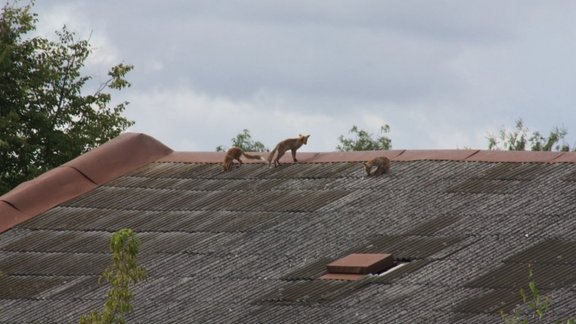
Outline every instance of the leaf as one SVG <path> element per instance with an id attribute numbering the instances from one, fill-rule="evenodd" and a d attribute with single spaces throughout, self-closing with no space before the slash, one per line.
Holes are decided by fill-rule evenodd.
<path id="1" fill-rule="evenodd" d="M 373 139 L 373 135 L 364 130 L 361 130 L 354 124 L 348 133 L 353 134 L 353 138 L 346 138 L 342 135 L 338 137 L 339 145 L 335 148 L 339 151 L 357 151 L 380 150 L 386 150 L 391 148 L 391 141 L 388 137 L 384 135 L 390 131 L 389 125 L 384 125 L 380 127 L 380 136 Z"/>
<path id="2" fill-rule="evenodd" d="M 554 127 L 549 133 L 548 137 L 542 136 L 540 132 L 535 131 L 530 134 L 530 130 L 524 126 L 522 119 L 517 119 L 515 122 L 515 127 L 511 130 L 504 128 L 500 128 L 498 136 L 488 135 L 488 149 L 492 150 L 503 149 L 501 150 L 522 151 L 527 149 L 529 143 L 529 149 L 533 151 L 570 151 L 570 146 L 563 142 L 568 132 L 563 128 Z"/>
<path id="3" fill-rule="evenodd" d="M 133 297 L 133 293 L 130 287 L 138 282 L 146 279 L 147 273 L 144 267 L 138 265 L 136 261 L 139 248 L 141 241 L 131 229 L 124 228 L 115 232 L 110 239 L 109 246 L 113 256 L 113 263 L 104 270 L 101 275 L 99 280 L 104 279 L 110 283 L 112 287 L 106 292 L 106 298 L 102 312 L 102 322 L 109 323 L 124 323 L 123 314 L 131 312 L 133 308 L 131 301 Z"/>

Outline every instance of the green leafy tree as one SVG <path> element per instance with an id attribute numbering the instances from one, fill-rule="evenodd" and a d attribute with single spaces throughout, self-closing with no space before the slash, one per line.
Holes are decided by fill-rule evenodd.
<path id="1" fill-rule="evenodd" d="M 24 6 L 5 4 L 0 15 L 0 194 L 52 168 L 60 165 L 117 136 L 134 123 L 121 116 L 128 102 L 112 105 L 109 90 L 120 90 L 131 85 L 124 77 L 134 67 L 130 65 L 120 64 L 111 68 L 105 81 L 91 91 L 85 89 L 92 77 L 80 74 L 85 62 L 92 50 L 87 40 L 75 40 L 75 34 L 64 27 L 56 33 L 55 40 L 28 36 L 36 27 L 37 15 L 32 12 L 32 4 Z"/>
<path id="2" fill-rule="evenodd" d="M 570 146 L 564 142 L 567 132 L 564 128 L 560 128 L 556 127 L 552 129 L 547 137 L 543 136 L 540 132 L 536 131 L 532 132 L 524 125 L 522 119 L 517 119 L 513 130 L 509 130 L 502 128 L 499 130 L 498 135 L 488 135 L 488 148 L 491 150 L 500 150 L 523 151 L 528 149 L 534 151 L 571 151 Z"/>
<path id="3" fill-rule="evenodd" d="M 133 309 L 131 302 L 133 294 L 130 288 L 138 282 L 147 278 L 147 273 L 145 269 L 137 264 L 137 258 L 138 252 L 141 242 L 135 235 L 131 229 L 124 228 L 119 230 L 113 234 L 109 246 L 113 256 L 113 264 L 104 270 L 100 277 L 110 283 L 112 287 L 107 293 L 105 303 L 102 311 L 94 311 L 84 316 L 80 320 L 80 324 L 121 323 L 125 323 L 124 314 L 131 312 Z"/>
<path id="4" fill-rule="evenodd" d="M 241 149 L 246 152 L 268 152 L 269 149 L 265 147 L 263 143 L 253 140 L 248 129 L 244 129 L 241 133 L 239 133 L 236 137 L 231 139 L 232 143 L 232 147 L 237 147 Z M 221 145 L 216 148 L 216 152 L 222 152 L 228 150 L 223 146 Z"/>
<path id="5" fill-rule="evenodd" d="M 342 134 L 338 139 L 340 143 L 336 148 L 339 151 L 359 151 L 382 150 L 386 150 L 391 149 L 391 139 L 386 136 L 390 132 L 390 128 L 388 124 L 381 126 L 379 136 L 373 139 L 373 135 L 363 130 L 358 129 L 354 124 L 349 133 L 354 135 L 352 138 L 345 138 Z"/>

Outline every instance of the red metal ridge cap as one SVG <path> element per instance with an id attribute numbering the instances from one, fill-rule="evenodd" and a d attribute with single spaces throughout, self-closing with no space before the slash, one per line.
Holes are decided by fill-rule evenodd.
<path id="1" fill-rule="evenodd" d="M 30 218 L 30 216 L 24 214 L 17 209 L 9 203 L 4 201 L 0 200 L 0 233 L 1 233 L 12 227 L 17 224 L 22 222 Z"/>
<path id="2" fill-rule="evenodd" d="M 564 154 L 561 152 L 527 151 L 511 151 L 489 150 L 480 150 L 475 154 L 467 158 L 466 161 L 477 162 L 507 162 L 530 163 L 549 163 L 559 158 Z"/>
<path id="3" fill-rule="evenodd" d="M 576 163 L 576 152 L 562 152 L 562 154 L 550 162 L 552 163 Z"/>
<path id="4" fill-rule="evenodd" d="M 74 168 L 66 167 L 57 167 L 29 181 L 24 182 L 9 192 L 0 197 L 0 201 L 9 204 L 22 214 L 15 214 L 7 210 L 2 210 L 1 218 L 7 217 L 13 219 L 6 224 L 15 225 L 29 218 L 39 214 L 59 204 L 76 197 L 91 190 L 97 186 Z M 6 212 L 8 216 L 3 215 Z"/>
<path id="5" fill-rule="evenodd" d="M 452 150 L 406 150 L 401 154 L 393 159 L 395 161 L 407 161 L 430 160 L 458 161 L 463 161 L 479 152 L 479 150 L 463 150 L 456 149 Z"/>
<path id="6" fill-rule="evenodd" d="M 140 167 L 146 164 L 157 160 L 173 152 L 171 149 L 148 135 L 137 133 L 125 133 L 86 153 L 64 164 L 64 166 L 75 168 L 96 184 L 102 184 L 114 179 Z"/>
<path id="7" fill-rule="evenodd" d="M 332 152 L 297 152 L 298 161 L 304 163 L 358 162 L 366 161 L 379 156 L 385 156 L 394 161 L 403 162 L 425 160 L 461 161 L 480 162 L 508 162 L 531 163 L 576 163 L 576 152 L 545 152 L 521 151 L 465 150 L 453 149 L 455 150 L 392 150 L 370 151 Z M 224 158 L 225 152 L 174 152 L 157 160 L 161 162 L 194 163 L 221 163 Z M 292 163 L 292 158 L 289 151 L 280 159 L 280 163 Z M 263 161 L 243 159 L 247 163 L 263 163 Z M 268 157 L 268 152 L 249 153 Z"/>
<path id="8" fill-rule="evenodd" d="M 220 163 L 224 160 L 225 152 L 173 152 L 157 160 L 157 162 L 163 162 L 186 163 Z M 243 159 L 243 162 L 249 162 L 252 160 Z M 264 155 L 266 158 L 268 153 L 264 153 L 267 155 Z"/>
<path id="9" fill-rule="evenodd" d="M 147 135 L 135 133 L 125 133 L 82 155 L 29 181 L 24 182 L 9 192 L 0 197 L 0 231 L 3 231 L 17 224 L 48 210 L 53 207 L 89 191 L 96 187 L 171 153 L 172 150 L 155 139 Z M 6 207 L 10 205 L 13 209 Z"/>
<path id="10" fill-rule="evenodd" d="M 375 151 L 365 151 L 335 152 L 307 153 L 305 152 L 301 153 L 297 153 L 297 158 L 299 162 L 312 163 L 324 163 L 347 162 L 365 162 L 377 157 L 384 156 L 392 160 L 403 154 L 404 150 L 379 150 Z M 292 158 L 290 152 L 287 152 L 280 161 L 292 162 Z"/>
<path id="11" fill-rule="evenodd" d="M 405 151 L 400 150 L 388 150 L 384 151 L 364 151 L 342 152 L 298 152 L 296 156 L 299 162 L 306 163 L 319 163 L 342 162 L 358 162 L 367 161 L 375 157 L 384 156 L 393 159 Z M 159 159 L 158 162 L 193 163 L 222 163 L 226 152 L 174 152 Z M 280 160 L 281 163 L 293 163 L 290 151 L 288 151 Z M 262 156 L 268 158 L 270 152 L 249 152 L 249 154 Z M 249 160 L 242 158 L 243 162 L 248 163 L 263 163 L 262 161 L 256 160 Z"/>
<path id="12" fill-rule="evenodd" d="M 493 150 L 407 150 L 402 154 L 393 160 L 396 161 L 434 160 L 470 161 L 471 162 L 504 162 L 527 163 L 576 163 L 576 152 L 560 152 L 538 151 L 515 151 Z"/>

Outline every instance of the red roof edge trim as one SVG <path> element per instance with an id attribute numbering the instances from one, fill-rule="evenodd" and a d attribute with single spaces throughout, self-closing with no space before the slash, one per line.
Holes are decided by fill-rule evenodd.
<path id="1" fill-rule="evenodd" d="M 557 152 L 529 151 L 510 151 L 488 150 L 481 150 L 464 160 L 474 162 L 507 162 L 530 163 L 549 163 L 567 153 Z"/>
<path id="2" fill-rule="evenodd" d="M 296 156 L 299 162 L 304 163 L 324 163 L 347 162 L 360 162 L 367 161 L 373 158 L 381 156 L 385 156 L 393 160 L 405 151 L 401 150 L 387 150 L 385 151 L 364 151 L 342 152 L 298 152 Z M 158 160 L 158 162 L 191 163 L 220 163 L 224 160 L 225 152 L 174 152 Z M 293 163 L 290 152 L 287 152 L 280 160 L 281 163 Z M 269 152 L 249 152 L 249 154 L 259 155 L 268 158 Z M 263 161 L 255 160 L 241 159 L 246 163 L 264 163 Z"/>
<path id="3" fill-rule="evenodd" d="M 0 197 L 0 231 L 4 231 L 51 208 L 87 192 L 98 186 L 172 153 L 172 150 L 155 139 L 147 135 L 136 133 L 125 133 L 82 155 L 29 181 L 23 183 Z"/>
<path id="4" fill-rule="evenodd" d="M 157 162 L 163 162 L 186 163 L 219 163 L 223 161 L 226 152 L 173 152 L 157 160 Z M 250 160 L 242 159 L 243 161 L 248 163 L 252 161 Z M 266 157 L 268 153 L 261 154 Z"/>
<path id="5" fill-rule="evenodd" d="M 75 170 L 85 178 L 87 178 L 85 179 L 96 185 L 99 185 L 91 179 L 85 174 L 80 170 L 75 167 L 71 166 L 62 166 L 64 167 L 68 167 Z"/>
<path id="6" fill-rule="evenodd" d="M 478 150 L 395 150 L 373 151 L 331 152 L 297 152 L 297 160 L 302 163 L 325 163 L 348 162 L 363 162 L 379 156 L 385 156 L 394 161 L 403 162 L 427 160 L 480 162 L 506 162 L 529 163 L 576 163 L 576 152 L 506 151 Z M 225 152 L 173 152 L 157 160 L 159 162 L 192 163 L 221 163 L 224 158 Z M 280 159 L 280 163 L 293 163 L 292 158 L 289 151 Z M 253 152 L 252 154 L 268 157 L 269 152 Z M 247 163 L 263 163 L 263 161 L 242 159 Z"/>
<path id="7" fill-rule="evenodd" d="M 397 161 L 407 161 L 430 160 L 458 161 L 465 160 L 479 152 L 479 150 L 466 150 L 405 150 L 402 154 L 392 160 Z"/>
<path id="8" fill-rule="evenodd" d="M 1 233 L 9 229 L 15 225 L 24 221 L 30 218 L 30 216 L 24 214 L 17 209 L 8 202 L 2 201 L 0 199 L 0 233 Z"/>
<path id="9" fill-rule="evenodd" d="M 125 133 L 63 165 L 75 168 L 96 184 L 103 184 L 138 168 L 146 164 L 157 160 L 173 152 L 170 148 L 153 138 L 147 135 L 138 133 Z"/>
<path id="10" fill-rule="evenodd" d="M 24 215 L 33 216 L 37 215 L 57 205 L 86 192 L 96 187 L 96 185 L 79 172 L 73 168 L 63 166 L 55 168 L 43 174 L 36 178 L 21 184 L 11 191 L 0 197 L 0 201 L 2 201 L 9 204 Z"/>
<path id="11" fill-rule="evenodd" d="M 562 154 L 551 161 L 549 162 L 554 163 L 576 163 L 576 152 L 563 152 Z"/>

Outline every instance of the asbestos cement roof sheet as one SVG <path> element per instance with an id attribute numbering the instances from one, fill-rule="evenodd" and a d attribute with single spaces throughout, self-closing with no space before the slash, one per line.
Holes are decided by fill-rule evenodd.
<path id="1" fill-rule="evenodd" d="M 131 134 L 118 142 L 133 149 L 137 160 L 111 161 L 112 173 L 93 169 L 99 160 L 118 149 L 117 143 L 44 176 L 0 198 L 0 272 L 0 322 L 77 323 L 81 315 L 101 308 L 108 286 L 97 279 L 102 270 L 112 262 L 107 243 L 114 230 L 131 227 L 142 241 L 138 262 L 148 270 L 149 278 L 134 287 L 134 311 L 127 316 L 127 322 L 288 323 L 331 323 L 338 322 L 371 323 L 437 322 L 446 323 L 492 323 L 500 321 L 499 310 L 509 311 L 522 302 L 517 290 L 527 284 L 530 269 L 542 292 L 553 300 L 546 318 L 551 321 L 574 317 L 576 306 L 576 199 L 576 166 L 570 153 L 524 154 L 468 150 L 343 152 L 331 153 L 298 153 L 301 162 L 270 168 L 262 162 L 247 163 L 228 172 L 222 172 L 222 153 L 173 152 L 150 138 Z M 322 280 L 329 263 L 355 253 L 390 253 L 402 266 L 391 272 L 368 274 L 357 280 Z M 391 172 L 377 177 L 366 177 L 361 162 L 383 154 L 392 160 Z M 59 191 L 50 186 L 64 181 L 70 184 Z M 54 195 L 40 198 L 37 194 L 52 191 Z"/>

